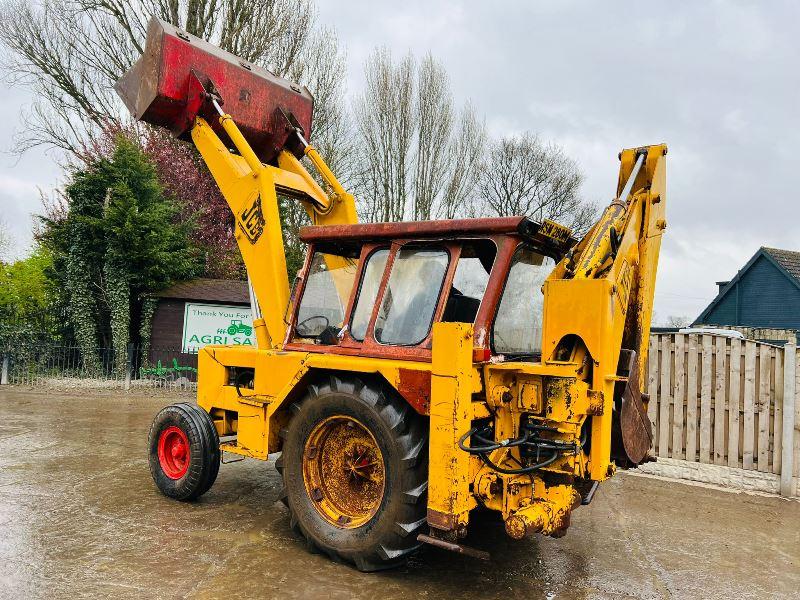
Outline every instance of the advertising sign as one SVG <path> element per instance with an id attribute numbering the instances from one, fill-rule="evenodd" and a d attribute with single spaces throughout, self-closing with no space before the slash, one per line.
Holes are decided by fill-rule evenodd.
<path id="1" fill-rule="evenodd" d="M 185 308 L 182 347 L 183 352 L 195 352 L 205 345 L 213 344 L 232 345 L 257 345 L 252 325 L 251 311 L 249 307 L 203 304 L 194 304 L 186 303 Z"/>

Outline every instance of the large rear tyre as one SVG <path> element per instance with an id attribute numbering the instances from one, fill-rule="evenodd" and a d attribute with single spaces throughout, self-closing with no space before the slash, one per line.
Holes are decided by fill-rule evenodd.
<path id="1" fill-rule="evenodd" d="M 210 489 L 218 474 L 220 459 L 219 438 L 213 423 L 207 412 L 198 406 L 186 403 L 181 403 L 165 407 L 156 416 L 149 432 L 149 466 L 154 481 L 159 490 L 166 496 L 184 501 L 194 500 Z"/>
<path id="2" fill-rule="evenodd" d="M 423 419 L 391 391 L 357 378 L 332 376 L 324 381 L 310 385 L 304 398 L 291 406 L 294 415 L 284 433 L 283 452 L 276 465 L 283 477 L 285 490 L 282 498 L 290 510 L 292 527 L 305 538 L 310 551 L 320 550 L 336 561 L 354 564 L 360 571 L 374 571 L 401 565 L 420 545 L 416 538 L 426 521 L 427 463 L 427 439 Z"/>

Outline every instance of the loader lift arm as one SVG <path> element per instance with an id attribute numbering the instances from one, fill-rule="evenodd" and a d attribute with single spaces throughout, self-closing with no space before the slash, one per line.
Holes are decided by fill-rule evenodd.
<path id="1" fill-rule="evenodd" d="M 285 315 L 289 304 L 289 289 L 283 236 L 278 207 L 278 194 L 282 193 L 298 199 L 302 203 L 313 223 L 322 225 L 356 223 L 357 219 L 353 196 L 347 193 L 313 147 L 305 142 L 301 132 L 295 131 L 306 155 L 332 193 L 328 194 L 320 187 L 294 154 L 282 148 L 277 157 L 278 166 L 263 164 L 239 130 L 232 117 L 224 112 L 215 98 L 211 97 L 210 101 L 219 114 L 219 121 L 238 152 L 234 154 L 225 145 L 206 120 L 199 116 L 191 130 L 191 138 L 210 170 L 233 214 L 236 222 L 235 234 L 249 277 L 255 298 L 254 327 L 259 348 L 277 348 L 283 343 L 286 335 Z"/>
<path id="2" fill-rule="evenodd" d="M 148 25 L 145 50 L 142 56 L 114 86 L 135 119 L 170 130 L 175 136 L 193 142 L 211 172 L 234 216 L 236 237 L 249 277 L 257 343 L 263 349 L 278 348 L 284 341 L 286 330 L 285 317 L 289 301 L 289 288 L 278 204 L 279 194 L 301 201 L 313 224 L 347 224 L 357 222 L 354 199 L 346 192 L 315 149 L 304 140 L 312 128 L 313 98 L 307 89 L 277 76 L 263 67 L 249 63 L 153 16 Z M 307 158 L 330 193 L 323 189 L 300 162 L 301 157 Z"/>

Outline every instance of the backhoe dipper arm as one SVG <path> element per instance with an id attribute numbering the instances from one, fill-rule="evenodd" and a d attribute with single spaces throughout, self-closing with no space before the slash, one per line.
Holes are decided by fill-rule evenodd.
<path id="1" fill-rule="evenodd" d="M 656 272 L 662 233 L 666 227 L 665 144 L 621 151 L 617 196 L 605 210 L 599 220 L 572 252 L 559 263 L 544 285 L 545 301 L 543 332 L 543 358 L 552 362 L 566 361 L 592 364 L 590 369 L 579 369 L 582 376 L 602 399 L 603 407 L 591 418 L 590 476 L 599 481 L 611 475 L 612 452 L 619 467 L 642 463 L 651 444 L 651 427 L 646 414 L 646 398 L 641 395 L 641 385 L 646 373 L 648 342 L 651 322 Z M 621 431 L 621 439 L 612 449 L 612 422 L 615 418 Z M 620 387 L 626 388 L 620 398 Z"/>
<path id="2" fill-rule="evenodd" d="M 276 167 L 262 163 L 229 115 L 225 114 L 214 99 L 213 104 L 220 114 L 219 122 L 239 153 L 231 153 L 204 118 L 197 117 L 191 132 L 191 138 L 210 170 L 235 218 L 235 236 L 248 273 L 255 298 L 256 309 L 261 311 L 261 319 L 254 318 L 254 327 L 260 348 L 276 348 L 282 344 L 286 333 L 285 316 L 289 302 L 289 290 L 284 243 L 278 207 L 278 192 L 299 199 L 315 224 L 344 224 L 357 222 L 354 198 L 345 191 L 317 152 L 300 136 L 306 154 L 332 192 L 327 195 L 296 157 L 286 149 L 279 152 Z"/>

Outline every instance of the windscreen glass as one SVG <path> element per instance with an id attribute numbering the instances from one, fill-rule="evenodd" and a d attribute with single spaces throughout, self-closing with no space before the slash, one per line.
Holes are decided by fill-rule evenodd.
<path id="1" fill-rule="evenodd" d="M 382 249 L 371 253 L 364 268 L 359 292 L 352 318 L 350 332 L 352 337 L 360 342 L 364 339 L 375 302 L 388 257 L 389 249 Z"/>
<path id="2" fill-rule="evenodd" d="M 543 295 L 541 289 L 545 280 L 555 266 L 555 260 L 525 246 L 520 246 L 515 252 L 503 294 L 496 314 L 492 339 L 494 351 L 499 354 L 516 355 L 541 355 Z"/>
<path id="3" fill-rule="evenodd" d="M 355 280 L 356 268 L 357 264 L 355 260 L 340 256 L 317 252 L 313 257 L 302 298 L 298 310 L 297 323 L 295 329 L 296 335 L 302 338 L 314 338 L 320 336 L 325 329 L 333 328 L 338 332 L 343 325 L 344 315 Z"/>

